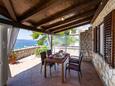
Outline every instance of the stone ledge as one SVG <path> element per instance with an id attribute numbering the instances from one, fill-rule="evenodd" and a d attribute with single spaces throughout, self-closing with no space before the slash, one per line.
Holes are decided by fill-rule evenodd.
<path id="1" fill-rule="evenodd" d="M 39 46 L 31 46 L 33 47 L 29 47 L 20 49 L 15 49 L 14 52 L 16 53 L 17 59 L 18 60 L 25 57 L 29 56 L 34 54 L 35 50 L 36 49 L 41 47 Z"/>

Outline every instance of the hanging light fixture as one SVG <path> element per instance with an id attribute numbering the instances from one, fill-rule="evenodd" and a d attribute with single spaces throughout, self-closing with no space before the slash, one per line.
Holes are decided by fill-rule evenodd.
<path id="1" fill-rule="evenodd" d="M 62 16 L 61 20 L 64 21 L 65 20 Z"/>

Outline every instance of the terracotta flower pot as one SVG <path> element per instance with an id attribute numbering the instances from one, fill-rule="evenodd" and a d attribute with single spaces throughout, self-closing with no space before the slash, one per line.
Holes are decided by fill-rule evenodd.
<path id="1" fill-rule="evenodd" d="M 12 53 L 9 58 L 9 63 L 11 64 L 15 64 L 16 62 L 16 54 L 14 53 Z"/>
<path id="2" fill-rule="evenodd" d="M 16 59 L 15 58 L 11 58 L 10 60 L 10 64 L 15 64 L 16 63 Z"/>

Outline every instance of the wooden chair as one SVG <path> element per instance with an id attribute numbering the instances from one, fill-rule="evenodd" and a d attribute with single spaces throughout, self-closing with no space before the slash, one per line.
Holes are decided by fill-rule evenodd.
<path id="1" fill-rule="evenodd" d="M 53 58 L 52 53 L 52 51 L 51 50 L 47 50 L 47 57 L 49 58 Z M 56 72 L 56 63 L 54 66 Z"/>
<path id="2" fill-rule="evenodd" d="M 51 50 L 47 50 L 47 56 L 48 56 L 52 55 L 52 51 Z"/>
<path id="3" fill-rule="evenodd" d="M 44 61 L 46 57 L 46 52 L 42 52 L 40 53 L 41 57 L 41 63 L 42 61 L 41 66 L 41 73 L 42 71 L 42 67 L 44 66 L 45 62 Z M 55 63 L 49 62 L 45 64 L 47 64 L 48 67 L 49 65 L 50 71 L 50 76 L 51 74 L 51 69 L 53 65 L 54 67 Z"/>
<path id="4" fill-rule="evenodd" d="M 73 57 L 77 57 L 79 58 L 74 58 L 70 57 L 69 59 L 69 63 L 77 63 L 78 64 L 80 60 L 78 59 L 81 59 L 82 52 L 80 52 L 79 56 L 75 56 Z"/>
<path id="5" fill-rule="evenodd" d="M 73 70 L 78 72 L 79 82 L 80 80 L 80 74 L 82 77 L 81 68 L 81 64 L 83 56 L 82 52 L 79 57 L 80 58 L 76 60 L 78 61 L 72 62 L 74 61 L 68 61 L 70 62 L 66 64 L 65 75 L 66 78 L 67 69 L 70 75 L 70 70 Z"/>

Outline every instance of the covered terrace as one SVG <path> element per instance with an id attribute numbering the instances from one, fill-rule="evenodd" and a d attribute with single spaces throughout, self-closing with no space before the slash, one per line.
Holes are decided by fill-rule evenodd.
<path id="1" fill-rule="evenodd" d="M 115 46 L 115 36 L 114 38 L 115 30 L 115 10 L 114 12 L 115 6 L 115 0 L 0 0 L 0 86 L 105 86 L 115 86 L 115 74 L 114 67 L 115 63 L 114 58 L 115 60 L 115 54 L 114 50 Z M 83 56 L 84 56 L 82 64 L 82 68 L 83 76 L 81 80 L 81 82 L 79 82 L 78 78 L 75 73 L 71 73 L 74 74 L 69 79 L 65 80 L 65 83 L 62 83 L 58 80 L 60 80 L 59 73 L 60 75 L 60 70 L 57 70 L 57 72 L 53 71 L 53 75 L 54 76 L 45 78 L 40 72 L 39 59 L 34 60 L 39 62 L 34 66 L 26 71 L 23 72 L 19 74 L 13 78 L 10 77 L 10 71 L 8 63 L 8 58 L 13 48 L 20 28 L 40 32 L 47 34 L 49 34 L 51 38 L 50 47 L 52 51 L 52 36 L 57 34 L 60 32 L 68 30 L 77 27 L 85 25 L 90 23 L 91 27 L 89 29 L 81 33 L 80 34 L 80 51 L 83 51 Z"/>

